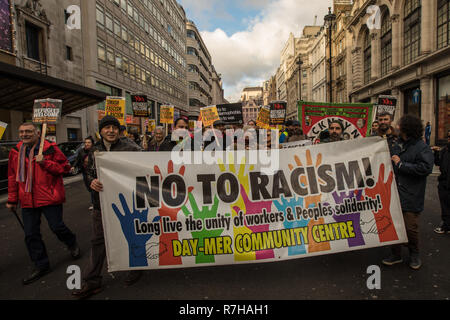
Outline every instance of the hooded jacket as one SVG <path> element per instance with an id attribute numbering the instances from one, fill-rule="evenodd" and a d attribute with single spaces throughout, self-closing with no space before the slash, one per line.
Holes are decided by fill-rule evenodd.
<path id="1" fill-rule="evenodd" d="M 8 166 L 8 203 L 13 204 L 20 202 L 22 208 L 34 208 L 61 204 L 65 202 L 65 192 L 63 180 L 63 174 L 68 173 L 71 167 L 66 157 L 57 146 L 55 143 L 45 140 L 43 150 L 44 161 L 40 164 L 36 163 L 35 156 L 31 164 L 33 166 L 32 189 L 30 193 L 25 192 L 26 178 L 24 182 L 17 182 L 16 177 L 18 166 L 19 151 L 23 143 L 21 142 L 10 151 Z M 25 157 L 25 171 L 28 172 L 29 162 L 28 157 Z"/>

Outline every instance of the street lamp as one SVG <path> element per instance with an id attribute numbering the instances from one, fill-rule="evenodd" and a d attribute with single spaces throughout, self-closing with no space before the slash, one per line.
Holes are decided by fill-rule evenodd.
<path id="1" fill-rule="evenodd" d="M 331 103 L 332 101 L 332 29 L 333 23 L 336 19 L 336 15 L 331 13 L 331 7 L 328 7 L 329 11 L 327 15 L 324 17 L 325 25 L 328 29 L 329 45 L 329 78 L 329 97 Z"/>
<path id="2" fill-rule="evenodd" d="M 300 58 L 300 56 L 296 62 L 297 66 L 298 64 L 299 82 L 298 80 L 299 86 L 299 99 L 297 100 L 302 100 L 301 91 L 301 67 L 303 63 L 303 62 Z"/>

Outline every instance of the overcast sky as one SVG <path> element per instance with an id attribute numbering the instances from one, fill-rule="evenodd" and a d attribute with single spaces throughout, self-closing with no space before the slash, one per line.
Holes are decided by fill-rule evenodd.
<path id="1" fill-rule="evenodd" d="M 231 102 L 238 101 L 243 88 L 247 86 L 261 86 L 263 81 L 268 80 L 276 71 L 280 63 L 280 53 L 291 32 L 298 38 L 301 34 L 304 25 L 313 25 L 315 15 L 317 15 L 317 25 L 322 25 L 324 16 L 328 13 L 328 7 L 332 5 L 332 0 L 178 0 L 186 12 L 187 18 L 194 21 L 211 55 L 216 71 L 222 75 L 225 98 Z"/>

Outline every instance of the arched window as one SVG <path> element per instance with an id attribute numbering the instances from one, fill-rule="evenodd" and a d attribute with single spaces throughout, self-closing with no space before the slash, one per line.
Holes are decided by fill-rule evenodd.
<path id="1" fill-rule="evenodd" d="M 437 19 L 437 43 L 438 49 L 448 46 L 450 44 L 449 40 L 450 28 L 450 0 L 438 0 Z"/>
<path id="2" fill-rule="evenodd" d="M 420 52 L 420 41 L 421 37 L 420 33 L 421 23 L 421 0 L 406 0 L 404 8 L 405 16 L 404 21 L 404 64 L 406 65 L 412 62 L 419 56 Z"/>
<path id="3" fill-rule="evenodd" d="M 366 84 L 370 81 L 371 75 L 371 41 L 369 31 L 367 28 L 364 35 L 364 47 L 363 45 L 364 51 L 364 84 Z"/>
<path id="4" fill-rule="evenodd" d="M 392 64 L 392 25 L 388 10 L 386 9 L 382 16 L 381 33 L 381 75 L 383 76 L 387 74 L 391 70 Z"/>

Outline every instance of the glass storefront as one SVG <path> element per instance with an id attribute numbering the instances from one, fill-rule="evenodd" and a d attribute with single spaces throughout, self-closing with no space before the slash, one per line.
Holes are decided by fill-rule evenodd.
<path id="1" fill-rule="evenodd" d="M 447 142 L 447 133 L 450 128 L 450 75 L 446 75 L 437 79 L 437 104 L 437 136 L 436 141 Z"/>

